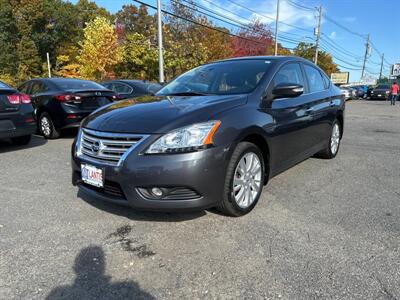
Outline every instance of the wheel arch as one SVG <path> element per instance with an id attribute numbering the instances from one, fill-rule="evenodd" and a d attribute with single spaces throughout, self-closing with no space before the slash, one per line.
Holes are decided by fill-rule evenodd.
<path id="1" fill-rule="evenodd" d="M 264 163 L 265 169 L 265 174 L 264 183 L 265 185 L 268 181 L 270 174 L 270 148 L 268 143 L 264 136 L 262 134 L 253 132 L 254 133 L 249 133 L 241 138 L 239 142 L 248 142 L 252 143 L 257 146 L 260 150 L 263 156 Z"/>

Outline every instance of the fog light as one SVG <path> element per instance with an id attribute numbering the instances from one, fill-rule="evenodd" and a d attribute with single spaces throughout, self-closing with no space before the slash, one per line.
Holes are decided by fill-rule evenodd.
<path id="1" fill-rule="evenodd" d="M 151 189 L 152 194 L 157 197 L 161 197 L 163 195 L 163 191 L 159 188 L 155 187 Z"/>

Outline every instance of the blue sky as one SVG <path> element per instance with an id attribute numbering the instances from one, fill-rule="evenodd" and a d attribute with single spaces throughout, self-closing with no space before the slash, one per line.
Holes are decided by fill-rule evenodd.
<path id="1" fill-rule="evenodd" d="M 385 61 L 384 76 L 389 74 L 389 63 L 400 62 L 400 0 L 280 0 L 280 19 L 283 23 L 279 25 L 281 35 L 284 39 L 301 40 L 311 43 L 315 39 L 313 31 L 317 22 L 316 11 L 297 7 L 290 2 L 294 2 L 303 6 L 312 8 L 322 5 L 324 12 L 328 18 L 354 32 L 366 36 L 369 32 L 374 46 L 371 50 L 367 65 L 367 71 L 373 77 L 377 77 L 380 69 L 380 53 L 385 53 Z M 327 19 L 323 18 L 321 31 L 322 35 L 322 47 L 334 55 L 336 63 L 340 65 L 342 71 L 350 71 L 350 81 L 359 81 L 361 71 L 351 69 L 361 69 L 365 48 L 366 38 L 352 34 Z M 243 22 L 256 17 L 269 24 L 273 31 L 275 26 L 273 19 L 276 13 L 276 0 L 194 0 L 198 4 Z M 118 11 L 124 4 L 135 3 L 134 1 L 120 0 L 95 0 L 96 3 L 112 12 Z M 280 41 L 286 46 L 291 48 L 295 46 L 292 42 Z M 143 2 L 155 5 L 157 0 L 143 0 Z M 168 0 L 162 0 L 163 4 L 168 5 Z M 216 6 L 224 7 L 224 11 Z M 220 25 L 230 26 L 219 22 Z M 237 6 L 234 2 L 241 5 Z M 226 11 L 230 10 L 233 14 Z M 241 6 L 251 9 L 246 9 Z"/>

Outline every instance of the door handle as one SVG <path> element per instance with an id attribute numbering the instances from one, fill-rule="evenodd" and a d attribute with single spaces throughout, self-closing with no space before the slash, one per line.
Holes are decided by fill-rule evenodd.
<path id="1" fill-rule="evenodd" d="M 308 114 L 309 114 L 313 112 L 315 110 L 311 107 L 309 107 L 304 111 Z"/>

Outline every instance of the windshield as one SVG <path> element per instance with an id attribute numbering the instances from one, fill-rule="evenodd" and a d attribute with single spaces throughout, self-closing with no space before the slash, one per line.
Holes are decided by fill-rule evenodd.
<path id="1" fill-rule="evenodd" d="M 224 95 L 248 93 L 254 90 L 271 64 L 270 60 L 255 59 L 253 60 L 236 60 L 209 64 L 198 67 L 187 72 L 178 77 L 160 90 L 156 95 L 192 94 L 197 95 L 209 94 Z"/>
<path id="2" fill-rule="evenodd" d="M 379 85 L 375 88 L 378 89 L 389 89 L 389 85 Z"/>
<path id="3" fill-rule="evenodd" d="M 63 80 L 57 80 L 53 81 L 55 85 L 59 88 L 63 90 L 93 90 L 93 89 L 97 90 L 101 89 L 102 90 L 106 89 L 105 87 L 101 85 L 91 81 L 83 80 L 77 80 L 65 79 Z"/>

